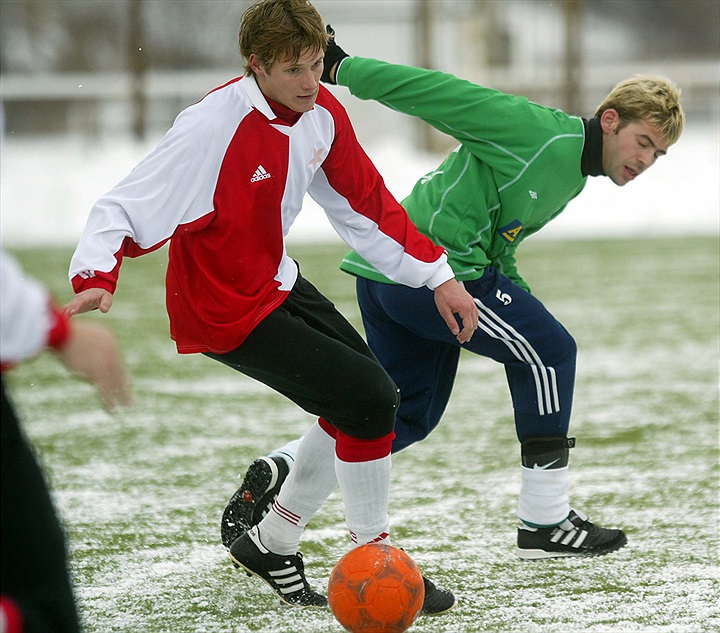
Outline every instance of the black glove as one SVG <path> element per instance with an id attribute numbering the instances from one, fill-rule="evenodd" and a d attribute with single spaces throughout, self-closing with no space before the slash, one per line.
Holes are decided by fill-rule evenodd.
<path id="1" fill-rule="evenodd" d="M 330 74 L 332 70 L 335 70 L 336 66 L 340 61 L 349 56 L 346 52 L 335 43 L 335 32 L 329 24 L 325 27 L 327 32 L 330 37 L 327 48 L 325 52 L 324 63 L 324 68 L 321 77 L 322 82 L 335 85 L 337 82 L 332 78 Z"/>

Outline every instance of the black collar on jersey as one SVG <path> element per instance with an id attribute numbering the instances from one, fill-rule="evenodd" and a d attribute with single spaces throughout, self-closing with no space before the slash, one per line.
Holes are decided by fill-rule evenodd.
<path id="1" fill-rule="evenodd" d="M 582 152 L 581 163 L 581 171 L 583 176 L 599 176 L 606 175 L 603 169 L 602 160 L 603 134 L 599 118 L 596 117 L 589 120 L 582 119 L 585 130 L 585 144 Z"/>

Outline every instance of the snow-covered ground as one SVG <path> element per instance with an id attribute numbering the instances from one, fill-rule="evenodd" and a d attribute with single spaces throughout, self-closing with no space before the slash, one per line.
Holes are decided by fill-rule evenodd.
<path id="1" fill-rule="evenodd" d="M 591 561 L 578 559 L 518 566 L 512 553 L 518 485 L 517 451 L 504 373 L 486 359 L 465 355 L 445 420 L 427 441 L 393 458 L 392 518 L 397 541 L 414 554 L 432 579 L 456 592 L 459 606 L 444 618 L 420 618 L 413 628 L 417 633 L 542 632 L 565 630 L 656 633 L 720 631 L 718 556 L 717 451 L 717 255 L 678 244 L 652 258 L 603 259 L 603 253 L 566 243 L 569 247 L 594 253 L 556 283 L 545 277 L 543 297 L 582 344 L 573 429 L 582 439 L 573 458 L 573 500 L 602 524 L 627 527 L 631 544 L 618 554 Z M 56 362 L 46 357 L 13 371 L 14 394 L 47 467 L 61 514 L 68 523 L 75 587 L 88 631 L 131 631 L 321 633 L 338 630 L 327 611 L 286 614 L 263 586 L 232 569 L 218 538 L 219 513 L 237 484 L 235 478 L 253 458 L 305 431 L 309 423 L 292 403 L 196 354 L 178 360 L 166 333 L 161 269 L 148 267 L 152 254 L 123 271 L 124 299 L 105 318 L 128 343 L 126 353 L 136 389 L 136 408 L 111 420 L 97 409 L 88 385 L 69 385 Z M 151 146 L 83 139 L 19 140 L 9 136 L 2 151 L 2 237 L 6 245 L 75 244 L 92 202 L 132 168 Z M 592 179 L 579 199 L 538 237 L 718 235 L 720 183 L 718 129 L 689 129 L 676 147 L 640 180 L 618 189 L 606 179 Z M 336 491 L 302 537 L 310 581 L 323 591 L 332 565 L 347 548 L 341 499 Z M 419 154 L 400 141 L 366 147 L 397 197 L 405 196 L 419 176 L 435 167 L 441 158 Z M 290 236 L 299 242 L 338 240 L 321 211 L 309 202 Z M 355 307 L 351 282 L 334 299 Z M 49 284 L 59 283 L 57 269 L 37 270 Z"/>
<path id="2" fill-rule="evenodd" d="M 143 144 L 124 139 L 98 141 L 80 137 L 18 139 L 9 134 L 3 141 L 0 195 L 0 234 L 5 247 L 44 244 L 71 245 L 76 243 L 93 202 L 131 170 L 159 139 Z M 621 189 L 605 178 L 591 178 L 585 190 L 562 215 L 539 235 L 546 237 L 637 237 L 661 235 L 718 235 L 720 208 L 720 127 L 716 125 L 690 126 L 677 145 L 646 174 Z M 392 191 L 399 198 L 405 197 L 419 177 L 436 167 L 442 157 L 418 152 L 400 138 L 365 147 Z M 339 240 L 319 207 L 310 198 L 291 232 L 289 241 L 318 242 Z"/>

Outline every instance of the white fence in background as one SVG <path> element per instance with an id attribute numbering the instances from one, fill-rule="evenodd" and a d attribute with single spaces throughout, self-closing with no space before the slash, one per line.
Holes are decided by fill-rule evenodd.
<path id="1" fill-rule="evenodd" d="M 128 134 L 131 128 L 133 113 L 133 77 L 128 73 L 114 73 L 0 74 L 0 96 L 7 107 L 32 103 L 39 117 L 54 116 L 54 109 L 61 103 L 64 120 L 56 124 L 56 131 L 102 137 Z M 581 82 L 583 111 L 575 114 L 591 117 L 595 107 L 615 83 L 624 78 L 640 73 L 658 74 L 671 78 L 682 87 L 684 106 L 690 118 L 705 121 L 717 121 L 720 115 L 720 62 L 711 60 L 686 60 L 651 64 L 618 64 L 587 67 Z M 146 103 L 146 116 L 148 135 L 154 137 L 165 132 L 179 111 L 202 97 L 211 89 L 242 73 L 239 63 L 236 68 L 188 71 L 151 71 L 144 76 L 142 90 Z M 473 81 L 514 94 L 524 95 L 540 103 L 562 108 L 559 96 L 562 92 L 562 69 L 549 67 L 544 69 L 530 71 L 519 68 L 478 68 L 461 75 Z M 377 104 L 362 102 L 350 96 L 345 88 L 332 88 L 347 107 L 362 140 L 366 142 L 390 136 L 412 136 L 416 128 L 413 121 Z M 13 134 L 12 117 L 8 117 L 6 133 Z"/>

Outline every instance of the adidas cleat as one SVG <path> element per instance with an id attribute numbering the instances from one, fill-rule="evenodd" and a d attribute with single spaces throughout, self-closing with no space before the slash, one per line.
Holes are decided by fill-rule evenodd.
<path id="1" fill-rule="evenodd" d="M 281 458 L 259 457 L 248 468 L 241 486 L 234 493 L 224 511 L 221 521 L 221 537 L 223 545 L 227 548 L 239 537 L 253 526 L 260 522 L 270 509 L 279 492 L 281 487 L 289 472 L 289 468 L 285 460 Z"/>
<path id="2" fill-rule="evenodd" d="M 536 560 L 552 558 L 585 556 L 586 557 L 601 556 L 618 550 L 627 544 L 627 538 L 623 530 L 602 528 L 589 521 L 587 515 L 571 509 L 568 518 L 559 525 L 542 528 L 532 527 L 521 520 L 518 522 L 517 555 L 523 560 Z"/>
<path id="3" fill-rule="evenodd" d="M 434 583 L 423 576 L 425 592 L 424 601 L 421 610 L 421 614 L 432 615 L 439 615 L 450 611 L 456 604 L 455 596 L 449 591 L 437 587 Z"/>
<path id="4" fill-rule="evenodd" d="M 246 532 L 233 542 L 229 550 L 230 558 L 236 565 L 243 568 L 251 575 L 257 576 L 264 580 L 273 590 L 281 601 L 292 606 L 307 607 L 326 607 L 328 602 L 326 597 L 312 589 L 305 578 L 303 559 L 300 553 L 293 555 L 278 555 L 267 550 L 259 542 L 257 528 Z"/>

